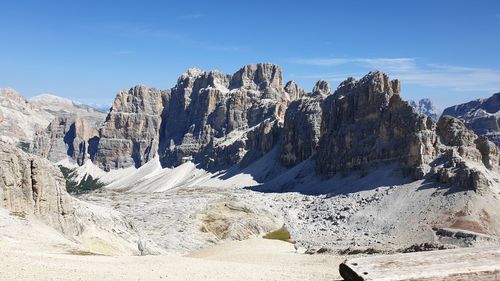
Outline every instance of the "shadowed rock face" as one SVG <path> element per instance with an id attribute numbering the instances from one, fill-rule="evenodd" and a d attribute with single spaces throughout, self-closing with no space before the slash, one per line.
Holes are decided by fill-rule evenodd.
<path id="1" fill-rule="evenodd" d="M 302 98 L 291 102 L 286 112 L 282 138 L 283 138 L 280 159 L 283 164 L 288 167 L 293 166 L 303 161 L 316 154 L 318 147 L 319 139 L 321 135 L 321 128 L 322 112 L 321 105 L 324 100 L 331 90 L 327 82 L 321 80 L 316 83 L 312 94 L 302 96 Z"/>
<path id="2" fill-rule="evenodd" d="M 500 93 L 497 93 L 486 99 L 481 99 L 458 105 L 447 108 L 443 111 L 443 115 L 449 115 L 463 120 L 467 128 L 472 130 L 479 135 L 485 135 L 490 140 L 500 146 Z"/>
<path id="3" fill-rule="evenodd" d="M 259 156 L 268 151 L 278 142 L 274 129 L 278 123 L 282 123 L 291 96 L 295 97 L 301 95 L 301 90 L 292 83 L 288 83 L 288 88 L 292 93 L 287 93 L 282 83 L 282 72 L 278 66 L 271 64 L 246 65 L 233 75 L 229 76 L 216 71 L 208 72 L 192 69 L 179 78 L 176 86 L 172 88 L 171 97 L 168 107 L 163 117 L 160 152 L 163 165 L 168 166 L 174 166 L 180 164 L 185 158 L 192 158 L 206 167 L 223 166 L 240 162 L 250 151 L 252 155 Z"/>
<path id="4" fill-rule="evenodd" d="M 99 140 L 93 161 L 105 170 L 133 166 L 139 167 L 158 153 L 163 166 L 176 166 L 190 158 L 207 168 L 212 168 L 239 163 L 245 156 L 252 158 L 257 157 L 269 151 L 279 140 L 278 132 L 283 122 L 286 109 L 291 99 L 302 95 L 303 91 L 293 81 L 287 84 L 288 93 L 283 85 L 281 68 L 272 64 L 246 65 L 233 75 L 226 75 L 216 71 L 207 72 L 197 69 L 190 69 L 179 78 L 175 87 L 167 91 L 161 91 L 138 86 L 127 92 L 122 92 L 117 96 L 106 121 L 99 131 Z"/>
<path id="5" fill-rule="evenodd" d="M 56 117 L 45 130 L 36 131 L 35 136 L 30 148 L 31 153 L 47 159 L 53 162 L 57 162 L 65 159 L 69 157 L 75 160 L 77 164 L 82 165 L 85 161 L 91 157 L 91 152 L 95 150 L 95 144 L 92 140 L 97 136 L 97 129 L 85 119 L 70 115 L 63 117 Z"/>
<path id="6" fill-rule="evenodd" d="M 362 169 L 386 162 L 400 162 L 409 173 L 414 174 L 420 165 L 429 163 L 435 153 L 433 146 L 436 140 L 433 121 L 429 118 L 416 114 L 410 105 L 406 102 L 402 101 L 399 95 L 400 86 L 398 80 L 391 80 L 381 72 L 372 72 L 359 81 L 349 79 L 341 83 L 336 92 L 325 100 L 322 107 L 322 135 L 320 140 L 317 161 L 317 172 L 323 176 L 330 176 L 342 171 Z"/>

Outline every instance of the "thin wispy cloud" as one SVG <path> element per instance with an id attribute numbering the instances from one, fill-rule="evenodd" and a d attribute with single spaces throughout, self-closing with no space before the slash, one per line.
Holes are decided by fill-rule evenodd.
<path id="1" fill-rule="evenodd" d="M 482 68 L 475 68 L 459 66 L 429 64 L 424 66 L 416 68 L 408 72 L 394 73 L 396 77 L 409 84 L 414 84 L 426 86 L 441 87 L 447 87 L 457 91 L 485 91 L 492 92 L 500 90 L 500 71 L 492 69 Z"/>
<path id="2" fill-rule="evenodd" d="M 415 58 L 313 58 L 311 59 L 300 59 L 292 60 L 293 63 L 309 65 L 324 66 L 337 66 L 349 64 L 353 65 L 362 66 L 368 66 L 374 68 L 381 68 L 393 70 L 401 70 L 410 69 L 415 67 Z"/>
<path id="3" fill-rule="evenodd" d="M 397 78 L 408 84 L 431 87 L 443 87 L 458 91 L 473 91 L 494 92 L 500 90 L 500 70 L 485 68 L 438 64 L 420 64 L 415 58 L 315 58 L 313 59 L 303 59 L 293 60 L 294 63 L 307 65 L 327 67 L 336 67 L 340 66 L 350 69 L 355 69 L 355 71 L 346 72 L 342 71 L 322 73 L 312 75 L 296 77 L 307 79 L 324 79 L 333 82 L 339 82 L 350 76 L 358 78 L 362 77 L 367 71 L 376 70 L 380 70 L 385 72 L 393 78 Z"/>
<path id="4" fill-rule="evenodd" d="M 201 18 L 203 16 L 200 14 L 185 14 L 187 15 L 183 15 L 179 16 L 179 19 L 184 20 L 193 20 Z"/>

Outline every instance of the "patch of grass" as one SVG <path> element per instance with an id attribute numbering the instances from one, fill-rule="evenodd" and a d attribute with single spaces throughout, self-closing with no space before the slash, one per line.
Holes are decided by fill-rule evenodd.
<path id="1" fill-rule="evenodd" d="M 72 255 L 87 256 L 93 256 L 97 255 L 101 256 L 101 254 L 93 253 L 88 251 L 82 250 L 81 250 L 72 249 L 68 250 L 68 253 Z"/>
<path id="2" fill-rule="evenodd" d="M 87 193 L 101 188 L 106 185 L 102 183 L 98 179 L 94 179 L 92 176 L 88 175 L 79 183 L 78 183 L 73 180 L 71 175 L 74 170 L 67 168 L 63 166 L 59 166 L 60 169 L 66 181 L 66 188 L 69 194 L 80 194 Z"/>
<path id="3" fill-rule="evenodd" d="M 26 213 L 24 212 L 10 212 L 11 217 L 12 216 L 15 216 L 19 218 L 26 219 Z"/>
<path id="4" fill-rule="evenodd" d="M 339 254 L 344 255 L 349 255 L 366 254 L 368 255 L 384 253 L 381 250 L 370 247 L 366 248 L 349 248 L 351 247 L 344 249 L 339 251 Z"/>
<path id="5" fill-rule="evenodd" d="M 267 239 L 280 240 L 288 242 L 291 240 L 291 236 L 289 232 L 285 226 L 282 226 L 280 229 L 270 232 L 263 236 L 264 239 Z"/>

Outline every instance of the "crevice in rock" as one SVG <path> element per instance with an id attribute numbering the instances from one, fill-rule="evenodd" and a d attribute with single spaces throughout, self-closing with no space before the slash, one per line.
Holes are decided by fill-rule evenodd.
<path id="1" fill-rule="evenodd" d="M 34 204 L 34 207 L 35 213 L 39 213 L 39 205 L 40 191 L 41 191 L 38 185 L 38 182 L 35 177 L 36 171 L 36 164 L 34 163 L 34 159 L 30 159 L 30 172 L 31 180 L 32 196 Z"/>

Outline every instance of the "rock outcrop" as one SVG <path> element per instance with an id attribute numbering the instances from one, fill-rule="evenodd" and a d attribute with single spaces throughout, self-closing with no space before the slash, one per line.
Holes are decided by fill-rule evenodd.
<path id="1" fill-rule="evenodd" d="M 437 122 L 440 114 L 436 107 L 435 107 L 430 99 L 424 98 L 426 99 L 421 99 L 417 101 L 410 100 L 408 101 L 410 105 L 414 108 L 416 112 L 420 114 L 425 115 L 431 118 L 435 121 Z"/>
<path id="2" fill-rule="evenodd" d="M 434 130 L 435 124 L 430 118 L 417 114 L 408 103 L 403 101 L 399 94 L 400 88 L 399 81 L 390 79 L 384 74 L 380 72 L 372 72 L 358 81 L 351 78 L 342 82 L 334 94 L 326 98 L 322 107 L 322 134 L 319 145 L 317 161 L 317 173 L 322 176 L 331 176 L 339 172 L 346 172 L 353 170 L 365 169 L 384 163 L 399 162 L 407 174 L 417 177 L 422 177 L 425 173 L 425 166 L 437 155 L 434 146 L 437 137 Z"/>
<path id="3" fill-rule="evenodd" d="M 469 147 L 474 146 L 474 142 L 477 137 L 474 133 L 466 128 L 464 123 L 460 120 L 456 118 L 447 115 L 443 115 L 437 124 L 437 132 L 440 137 L 441 143 L 447 146 L 460 146 Z"/>
<path id="4" fill-rule="evenodd" d="M 270 64 L 246 65 L 233 75 L 225 75 L 217 71 L 207 72 L 196 69 L 191 69 L 180 77 L 176 85 L 171 91 L 171 98 L 163 116 L 162 139 L 160 154 L 164 166 L 176 166 L 186 159 L 192 159 L 208 168 L 239 163 L 244 158 L 248 159 L 257 157 L 270 150 L 279 140 L 273 128 L 280 127 L 276 124 L 283 122 L 286 109 L 290 100 L 290 96 L 296 97 L 301 95 L 301 90 L 292 82 L 288 83 L 288 89 L 292 93 L 287 93 L 282 83 L 282 75 L 281 70 L 278 66 Z"/>
<path id="5" fill-rule="evenodd" d="M 11 213 L 28 218 L 36 218 L 59 231 L 67 237 L 88 246 L 91 251 L 104 254 L 117 253 L 127 253 L 134 252 L 136 236 L 135 231 L 122 215 L 111 210 L 104 210 L 73 198 L 66 192 L 65 181 L 59 169 L 46 160 L 26 153 L 11 145 L 0 142 L 0 207 L 8 209 Z M 104 246 L 106 244 L 108 248 L 101 248 L 97 245 Z"/>
<path id="6" fill-rule="evenodd" d="M 481 99 L 458 105 L 447 108 L 443 111 L 443 115 L 449 115 L 463 120 L 466 126 L 478 135 L 483 135 L 498 145 L 500 145 L 500 93 L 497 93 L 486 99 Z"/>
<path id="7" fill-rule="evenodd" d="M 20 212 L 28 214 L 33 214 L 48 215 L 45 217 L 52 226 L 63 227 L 57 223 L 62 220 L 70 211 L 70 196 L 65 194 L 65 182 L 59 171 L 45 160 L 31 156 L 17 149 L 12 146 L 0 143 L 0 159 L 1 179 L 0 186 L 2 207 L 6 208 L 14 212 Z"/>
<path id="8" fill-rule="evenodd" d="M 139 167 L 154 157 L 158 150 L 159 140 L 159 134 L 162 117 L 164 99 L 168 100 L 169 92 L 152 89 L 142 86 L 137 86 L 127 91 L 123 91 L 118 94 L 106 119 L 99 131 L 99 138 L 96 151 L 93 156 L 93 160 L 98 166 L 107 171 L 114 169 L 132 166 Z"/>
<path id="9" fill-rule="evenodd" d="M 300 99 L 292 101 L 286 111 L 282 139 L 282 150 L 280 156 L 281 163 L 288 167 L 293 166 L 307 159 L 316 154 L 321 134 L 321 130 L 322 110 L 321 105 L 326 96 L 330 94 L 331 89 L 328 83 L 322 80 L 317 82 L 314 87 L 313 92 L 309 95 L 303 95 Z"/>
<path id="10" fill-rule="evenodd" d="M 277 66 L 269 64 L 247 65 L 233 75 L 226 75 L 217 71 L 205 72 L 198 69 L 190 69 L 178 79 L 176 86 L 167 91 L 150 90 L 143 87 L 136 87 L 127 93 L 123 92 L 118 95 L 104 126 L 100 130 L 97 150 L 93 161 L 106 170 L 131 166 L 139 167 L 158 153 L 164 166 L 176 166 L 190 158 L 208 168 L 214 165 L 235 164 L 242 160 L 250 149 L 264 153 L 277 142 L 274 132 L 270 133 L 276 122 L 282 122 L 286 108 L 290 100 L 289 94 L 283 89 L 281 69 Z M 293 96 L 300 96 L 300 89 L 289 84 Z M 235 143 L 236 139 L 249 141 L 249 146 Z M 268 142 L 260 146 L 261 141 Z"/>
<path id="11" fill-rule="evenodd" d="M 36 132 L 32 143 L 30 149 L 32 153 L 41 157 L 46 158 L 53 162 L 57 162 L 69 158 L 74 159 L 78 165 L 81 165 L 95 153 L 98 138 L 96 128 L 85 119 L 75 116 L 70 115 L 65 117 L 56 117 L 45 130 Z"/>
<path id="12" fill-rule="evenodd" d="M 284 90 L 289 94 L 291 100 L 295 100 L 301 98 L 305 93 L 304 89 L 300 88 L 296 83 L 295 81 L 289 81 L 285 86 Z"/>
<path id="13" fill-rule="evenodd" d="M 487 170 L 498 171 L 499 165 L 499 150 L 494 143 L 483 136 L 478 137 L 472 130 L 467 129 L 464 123 L 460 120 L 451 116 L 443 115 L 439 120 L 436 130 L 440 140 L 438 147 L 439 155 L 431 164 L 432 173 L 441 183 L 451 183 L 461 187 L 478 191 L 484 191 L 490 186 L 494 184 L 489 178 Z"/>
<path id="14" fill-rule="evenodd" d="M 417 103 L 405 102 L 400 95 L 400 83 L 379 71 L 371 72 L 360 80 L 349 78 L 341 83 L 334 93 L 326 81 L 318 81 L 310 94 L 306 94 L 293 80 L 284 85 L 281 68 L 272 64 L 246 65 L 231 76 L 217 71 L 208 72 L 197 69 L 190 69 L 180 77 L 174 87 L 164 91 L 138 86 L 118 94 L 108 115 L 98 134 L 91 133 L 84 124 L 63 119 L 56 119 L 34 144 L 38 155 L 54 160 L 69 156 L 81 164 L 88 158 L 106 171 L 132 166 L 140 167 L 158 154 L 162 167 L 174 167 L 191 160 L 201 168 L 218 171 L 237 165 L 244 168 L 275 148 L 279 163 L 286 167 L 292 167 L 308 159 L 314 164 L 317 175 L 326 178 L 336 174 L 359 170 L 365 171 L 376 166 L 399 164 L 404 175 L 417 179 L 432 177 L 444 183 L 452 183 L 466 188 L 481 189 L 491 184 L 487 170 L 497 171 L 499 163 L 499 151 L 491 142 L 467 129 L 468 123 L 444 115 L 437 124 L 433 119 L 437 117 L 429 100 L 422 100 Z M 467 108 L 457 107 L 455 111 L 461 114 L 473 107 L 493 111 L 497 103 L 491 100 L 475 103 Z"/>

